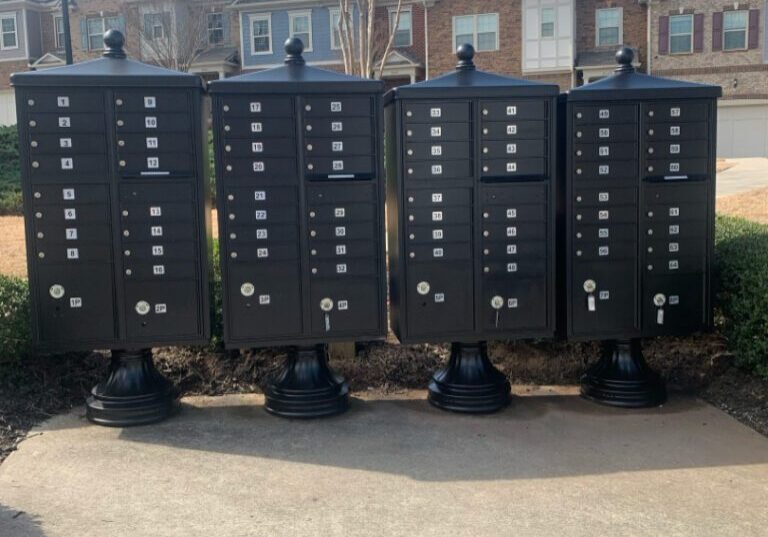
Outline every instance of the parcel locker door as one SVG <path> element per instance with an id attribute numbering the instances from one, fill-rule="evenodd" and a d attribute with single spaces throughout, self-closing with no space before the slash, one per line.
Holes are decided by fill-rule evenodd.
<path id="1" fill-rule="evenodd" d="M 39 337 L 43 343 L 93 340 L 106 341 L 116 338 L 113 279 L 113 266 L 109 264 L 93 264 L 89 265 L 38 265 L 37 270 L 38 315 Z"/>
<path id="2" fill-rule="evenodd" d="M 149 340 L 166 337 L 192 337 L 200 334 L 202 325 L 198 305 L 198 283 L 194 280 L 180 281 L 125 281 L 125 306 L 126 328 L 128 339 L 136 341 Z"/>
<path id="3" fill-rule="evenodd" d="M 706 329 L 707 325 L 707 314 L 704 307 L 706 290 L 705 281 L 703 274 L 677 274 L 673 275 L 659 276 L 646 275 L 643 280 L 642 307 L 643 336 L 648 337 L 664 335 L 683 334 Z"/>
<path id="4" fill-rule="evenodd" d="M 528 278 L 484 279 L 481 309 L 482 315 L 481 319 L 483 330 L 491 333 L 495 331 L 542 330 L 547 327 L 547 306 L 549 302 L 546 282 L 546 278 Z"/>
<path id="5" fill-rule="evenodd" d="M 370 279 L 351 279 L 342 281 L 329 279 L 311 281 L 311 300 L 310 304 L 312 333 L 320 337 L 342 335 L 346 333 L 376 331 L 379 325 L 379 298 L 376 280 Z"/>
<path id="6" fill-rule="evenodd" d="M 473 271 L 471 262 L 456 262 L 446 263 L 431 262 L 427 263 L 410 263 L 407 268 L 407 288 L 406 292 L 408 328 L 410 335 L 415 338 L 454 333 L 472 331 L 474 327 L 473 316 Z"/>
<path id="7" fill-rule="evenodd" d="M 573 267 L 571 299 L 572 332 L 577 336 L 596 336 L 607 337 L 611 335 L 632 333 L 637 330 L 636 322 L 637 306 L 636 263 L 634 259 L 625 261 L 615 261 L 609 264 L 601 263 L 575 263 Z"/>
<path id="8" fill-rule="evenodd" d="M 298 264 L 294 261 L 265 263 L 261 265 L 230 262 L 227 293 L 229 315 L 225 315 L 229 326 L 229 336 L 231 340 L 270 339 L 300 335 L 302 330 L 301 311 L 301 279 Z"/>

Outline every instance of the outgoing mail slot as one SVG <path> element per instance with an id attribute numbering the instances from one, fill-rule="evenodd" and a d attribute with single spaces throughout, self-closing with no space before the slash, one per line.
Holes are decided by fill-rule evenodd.
<path id="1" fill-rule="evenodd" d="M 189 175 L 194 168 L 195 164 L 194 158 L 190 155 L 185 153 L 157 153 L 148 151 L 144 153 L 122 154 L 118 155 L 118 165 L 119 173 L 126 175 L 148 175 L 177 174 Z"/>
<path id="2" fill-rule="evenodd" d="M 125 301 L 126 329 L 129 336 L 137 340 L 161 338 L 170 331 L 174 334 L 185 334 L 191 337 L 199 332 L 201 322 L 198 301 L 199 289 L 196 281 L 184 282 L 126 282 Z M 141 302 L 149 303 L 149 312 L 142 314 L 138 312 L 144 310 L 137 306 Z"/>
<path id="3" fill-rule="evenodd" d="M 547 199 L 547 195 L 548 191 L 546 185 L 536 184 L 512 184 L 500 186 L 493 186 L 485 184 L 482 188 L 482 195 L 483 205 L 493 204 L 497 204 L 513 206 L 521 203 L 530 204 L 545 203 Z"/>
<path id="4" fill-rule="evenodd" d="M 606 163 L 596 162 L 579 162 L 574 165 L 574 177 L 576 181 L 592 181 L 604 179 L 609 180 L 636 180 L 638 173 L 638 166 L 637 161 L 611 161 Z"/>
<path id="5" fill-rule="evenodd" d="M 332 184 L 310 184 L 306 185 L 307 199 L 309 203 L 317 204 L 324 203 L 335 204 L 343 202 L 374 202 L 377 198 L 376 192 L 373 185 L 362 182 L 346 184 L 340 182 Z"/>
<path id="6" fill-rule="evenodd" d="M 308 214 L 310 223 L 326 223 L 333 222 L 338 223 L 367 221 L 371 221 L 375 219 L 375 207 L 369 203 L 341 203 L 332 205 L 310 205 Z"/>
<path id="7" fill-rule="evenodd" d="M 413 180 L 422 179 L 454 179 L 465 178 L 471 175 L 471 162 L 466 160 L 450 161 L 430 161 L 408 162 L 405 170 L 406 178 Z"/>
<path id="8" fill-rule="evenodd" d="M 295 124 L 282 118 L 269 118 L 236 116 L 231 118 L 227 117 L 222 119 L 223 127 L 222 125 L 223 132 L 222 136 L 224 140 L 237 139 L 252 139 L 256 141 L 264 139 L 277 138 L 294 138 L 296 128 Z"/>
<path id="9" fill-rule="evenodd" d="M 304 123 L 304 136 L 321 137 L 353 137 L 362 136 L 369 137 L 373 135 L 373 123 L 371 117 L 353 117 L 339 116 L 338 118 L 334 117 L 328 118 L 305 118 Z"/>
<path id="10" fill-rule="evenodd" d="M 313 333 L 323 337 L 348 333 L 365 332 L 373 332 L 377 330 L 379 321 L 378 311 L 380 302 L 377 284 L 375 280 L 367 279 L 358 279 L 341 282 L 329 280 L 312 282 L 310 294 L 311 320 Z M 325 299 L 331 299 L 332 309 L 326 312 L 321 309 L 320 304 Z"/>
<path id="11" fill-rule="evenodd" d="M 611 123 L 622 124 L 637 122 L 637 105 L 630 105 L 609 104 L 604 105 L 580 106 L 573 106 L 573 121 L 577 125 L 613 124 Z"/>
<path id="12" fill-rule="evenodd" d="M 190 117 L 186 114 L 176 113 L 157 113 L 153 111 L 148 111 L 144 113 L 128 113 L 124 114 L 118 113 L 115 120 L 118 134 L 125 133 L 177 132 L 181 133 L 191 131 Z"/>
<path id="13" fill-rule="evenodd" d="M 456 315 L 457 311 L 468 312 L 473 306 L 473 291 L 472 264 L 468 262 L 437 263 L 420 263 L 409 266 L 407 276 L 407 288 L 404 292 L 407 296 L 408 309 L 406 313 L 409 331 L 414 338 L 424 338 L 432 336 L 449 337 L 453 334 L 471 331 L 473 327 L 473 315 Z"/>
<path id="14" fill-rule="evenodd" d="M 497 159 L 487 159 L 483 158 L 481 162 L 482 177 L 512 177 L 523 176 L 527 177 L 544 175 L 546 172 L 546 164 L 544 159 L 536 158 L 519 158 Z"/>
<path id="15" fill-rule="evenodd" d="M 242 264 L 229 266 L 226 272 L 231 285 L 226 287 L 228 303 L 232 313 L 224 318 L 229 330 L 229 337 L 234 340 L 245 340 L 255 337 L 267 339 L 294 335 L 301 332 L 301 280 L 299 266 L 294 262 L 254 265 Z"/>
<path id="16" fill-rule="evenodd" d="M 373 138 L 363 136 L 350 139 L 347 137 L 339 137 L 339 139 L 329 138 L 323 138 L 305 137 L 304 143 L 305 153 L 305 160 L 310 160 L 317 157 L 343 157 L 359 155 L 364 156 L 370 156 L 373 150 Z"/>
<path id="17" fill-rule="evenodd" d="M 120 92 L 116 92 L 114 98 L 114 109 L 118 115 L 124 112 L 138 112 L 148 114 L 155 111 L 159 111 L 164 113 L 173 112 L 187 112 L 190 108 L 187 93 L 183 91 L 168 91 L 138 90 L 140 91 Z"/>
<path id="18" fill-rule="evenodd" d="M 424 225 L 428 224 L 439 225 L 443 222 L 447 224 L 459 224 L 464 223 L 468 224 L 471 220 L 471 211 L 470 207 L 452 206 L 438 208 L 426 207 L 410 207 L 407 211 L 407 218 L 409 225 Z"/>
<path id="19" fill-rule="evenodd" d="M 480 112 L 483 122 L 490 121 L 498 121 L 512 119 L 531 120 L 544 120 L 547 116 L 547 108 L 546 103 L 542 100 L 527 99 L 525 100 L 486 100 L 480 101 Z"/>
<path id="20" fill-rule="evenodd" d="M 693 122 L 687 123 L 682 122 L 678 123 L 662 123 L 646 125 L 644 128 L 644 136 L 647 140 L 652 141 L 662 140 L 663 141 L 674 141 L 679 140 L 683 141 L 698 140 L 706 140 L 708 131 L 706 122 Z"/>
<path id="21" fill-rule="evenodd" d="M 310 274 L 313 279 L 320 278 L 349 278 L 361 276 L 368 277 L 376 275 L 377 267 L 376 259 L 356 258 L 352 259 L 342 260 L 323 261 L 311 259 L 310 262 L 311 267 Z"/>
<path id="22" fill-rule="evenodd" d="M 191 224 L 195 217 L 193 210 L 188 203 L 159 202 L 155 205 L 135 204 L 122 204 L 120 210 L 122 222 L 130 223 L 135 222 L 145 222 L 153 225 L 174 222 L 187 222 Z"/>
<path id="23" fill-rule="evenodd" d="M 222 97 L 222 103 L 217 110 L 224 118 L 263 117 L 290 118 L 293 116 L 293 101 L 290 96 L 238 95 L 227 95 Z"/>
<path id="24" fill-rule="evenodd" d="M 414 206 L 418 207 L 423 206 L 429 207 L 438 206 L 446 206 L 457 205 L 461 206 L 468 205 L 471 201 L 471 190 L 464 188 L 434 188 L 432 189 L 409 189 L 406 193 L 406 199 L 408 206 Z"/>
<path id="25" fill-rule="evenodd" d="M 363 257 L 375 257 L 377 254 L 374 243 L 370 241 L 356 240 L 339 240 L 333 243 L 325 242 L 314 242 L 310 251 L 310 256 L 321 260 L 354 258 Z"/>
<path id="26" fill-rule="evenodd" d="M 195 243 L 187 241 L 170 242 L 166 241 L 158 241 L 158 245 L 150 242 L 135 245 L 131 247 L 123 249 L 123 255 L 125 259 L 130 258 L 131 262 L 138 262 L 151 261 L 156 263 L 160 263 L 164 260 L 178 261 L 183 260 L 192 261 L 196 255 L 196 250 Z"/>
<path id="27" fill-rule="evenodd" d="M 643 175 L 647 177 L 664 177 L 700 176 L 708 174 L 708 167 L 709 163 L 708 159 L 676 159 L 671 158 L 664 160 L 649 159 L 645 162 Z"/>
<path id="28" fill-rule="evenodd" d="M 637 202 L 637 188 L 625 188 L 605 187 L 603 188 L 574 188 L 573 197 L 574 207 L 581 207 L 616 206 L 625 205 L 634 206 Z"/>
<path id="29" fill-rule="evenodd" d="M 450 142 L 436 141 L 429 143 L 410 143 L 406 144 L 405 162 L 424 160 L 431 161 L 457 160 L 469 158 L 470 146 L 465 142 Z"/>
<path id="30" fill-rule="evenodd" d="M 545 278 L 484 279 L 483 283 L 482 304 L 482 321 L 484 329 L 489 331 L 544 330 L 547 325 L 547 287 Z"/>
<path id="31" fill-rule="evenodd" d="M 138 182 L 122 183 L 119 187 L 119 195 L 121 202 L 128 203 L 152 203 L 169 201 L 173 202 L 191 201 L 192 197 L 192 190 L 188 184 L 171 181 L 166 182 L 164 181 L 160 184 L 156 183 Z"/>
<path id="32" fill-rule="evenodd" d="M 574 162 L 589 161 L 603 161 L 626 160 L 631 160 L 637 158 L 637 145 L 633 143 L 580 143 L 574 144 Z"/>
<path id="33" fill-rule="evenodd" d="M 365 175 L 369 176 L 374 173 L 374 160 L 369 156 L 344 156 L 342 155 L 334 157 L 316 157 L 313 155 L 306 157 L 305 168 L 305 173 L 310 176 L 327 176 L 325 177 L 350 175 L 361 176 Z"/>
<path id="34" fill-rule="evenodd" d="M 653 204 L 664 204 L 691 203 L 706 204 L 708 197 L 708 186 L 704 183 L 676 183 L 659 184 L 645 183 L 643 191 L 646 203 Z"/>
<path id="35" fill-rule="evenodd" d="M 30 176 L 36 179 L 70 178 L 74 179 L 95 178 L 102 179 L 107 170 L 107 164 L 103 155 L 81 155 L 73 156 L 57 155 L 53 157 L 42 155 L 37 155 L 31 158 L 30 167 Z"/>
<path id="36" fill-rule="evenodd" d="M 544 140 L 520 140 L 515 142 L 503 141 L 487 141 L 482 144 L 482 154 L 483 158 L 543 158 L 547 156 L 546 152 L 547 148 Z"/>
<path id="37" fill-rule="evenodd" d="M 527 139 L 539 139 L 547 135 L 546 126 L 547 125 L 544 121 L 524 120 L 519 121 L 513 120 L 504 122 L 496 121 L 491 121 L 483 122 L 481 130 L 483 140 L 504 140 Z"/>
<path id="38" fill-rule="evenodd" d="M 108 202 L 108 198 L 109 192 L 107 186 L 102 184 L 90 184 L 86 185 L 74 184 L 68 185 L 64 184 L 60 185 L 40 184 L 32 186 L 32 203 L 33 207 L 43 206 L 49 204 L 75 204 L 104 203 Z"/>
<path id="39" fill-rule="evenodd" d="M 405 127 L 405 138 L 407 142 L 423 142 L 436 143 L 442 141 L 463 141 L 467 142 L 471 139 L 470 134 L 470 124 L 464 123 L 435 122 L 428 124 L 410 124 Z"/>
<path id="40" fill-rule="evenodd" d="M 106 154 L 106 138 L 101 134 L 72 134 L 68 133 L 54 134 L 44 134 L 34 133 L 30 138 L 28 147 L 30 155 L 36 156 L 41 154 L 70 156 L 86 153 L 102 153 Z"/>
<path id="41" fill-rule="evenodd" d="M 427 225 L 423 226 L 408 226 L 407 244 L 434 243 L 436 244 L 444 242 L 467 242 L 471 241 L 471 228 L 465 225 Z"/>
<path id="42" fill-rule="evenodd" d="M 72 264 L 97 262 L 98 263 L 111 262 L 112 256 L 112 249 L 111 244 L 100 242 L 88 242 L 80 240 L 76 242 L 68 243 L 48 244 L 41 242 L 37 242 L 36 255 L 40 264 L 61 264 L 68 263 Z"/>
<path id="43" fill-rule="evenodd" d="M 31 112 L 47 112 L 64 113 L 69 111 L 76 112 L 94 112 L 103 111 L 104 107 L 104 95 L 99 92 L 85 90 L 82 88 L 69 88 L 58 90 L 35 90 L 27 92 L 26 101 L 26 105 Z"/>
<path id="44" fill-rule="evenodd" d="M 48 206 L 42 206 L 35 209 L 33 216 L 35 225 L 44 224 L 56 224 L 62 226 L 78 225 L 82 223 L 90 223 L 105 224 L 110 221 L 108 207 L 100 204 L 91 204 L 87 205 L 73 204 L 68 204 L 64 202 L 60 204 Z"/>
<path id="45" fill-rule="evenodd" d="M 187 159 L 191 161 L 194 159 L 189 142 L 188 138 L 170 133 L 154 133 L 148 132 L 141 134 L 133 134 L 121 133 L 117 140 L 118 152 L 119 155 L 126 155 L 140 153 L 148 155 L 171 153 L 181 153 L 185 154 Z"/>
<path id="46" fill-rule="evenodd" d="M 29 134 L 33 137 L 39 133 L 46 134 L 53 134 L 62 135 L 70 133 L 74 134 L 105 133 L 105 118 L 103 114 L 95 113 L 78 113 L 62 112 L 60 113 L 39 114 L 33 113 L 29 114 L 28 126 Z"/>
<path id="47" fill-rule="evenodd" d="M 198 277 L 195 265 L 188 262 L 157 260 L 136 260 L 128 258 L 124 258 L 123 263 L 125 281 L 148 280 L 162 281 L 173 280 L 177 280 L 194 279 Z"/>
<path id="48" fill-rule="evenodd" d="M 512 206 L 506 207 L 502 205 L 493 205 L 483 207 L 482 212 L 483 221 L 494 223 L 531 221 L 540 222 L 545 222 L 547 217 L 546 207 L 542 204 L 530 204 L 526 205 L 518 204 Z"/>
<path id="49" fill-rule="evenodd" d="M 297 189 L 293 187 L 286 187 L 268 186 L 262 187 L 257 186 L 246 188 L 247 187 L 227 188 L 226 203 L 227 207 L 238 207 L 242 208 L 253 207 L 260 207 L 286 205 L 296 204 L 298 197 Z"/>
<path id="50" fill-rule="evenodd" d="M 709 104 L 705 102 L 697 102 L 668 102 L 648 103 L 643 106 L 643 116 L 648 123 L 667 122 L 697 122 L 707 118 L 709 111 Z"/>
<path id="51" fill-rule="evenodd" d="M 71 265 L 65 264 L 56 266 L 50 265 L 42 265 L 37 267 L 36 293 L 38 302 L 37 320 L 40 339 L 57 344 L 70 345 L 74 342 L 97 340 L 102 341 L 114 338 L 116 334 L 116 328 L 113 298 L 113 273 L 111 264 L 93 265 Z M 53 288 L 56 284 L 61 286 L 62 295 L 55 294 Z"/>
<path id="52" fill-rule="evenodd" d="M 430 262 L 443 260 L 447 261 L 466 260 L 471 260 L 472 251 L 470 243 L 446 243 L 422 245 L 418 244 L 408 244 L 406 249 L 409 260 L 414 263 L 423 262 Z"/>
<path id="53" fill-rule="evenodd" d="M 359 96 L 327 97 L 306 97 L 303 101 L 302 113 L 305 118 L 316 118 L 339 117 L 346 118 L 356 116 L 370 118 L 372 113 L 372 102 L 369 96 Z"/>
<path id="54" fill-rule="evenodd" d="M 437 124 L 443 122 L 465 122 L 469 120 L 470 108 L 470 103 L 466 102 L 417 102 L 407 103 L 404 107 L 405 124 L 410 125 L 416 123 L 426 123 Z"/>

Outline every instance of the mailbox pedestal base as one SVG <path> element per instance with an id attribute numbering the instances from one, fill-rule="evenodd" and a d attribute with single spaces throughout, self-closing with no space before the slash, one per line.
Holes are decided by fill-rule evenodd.
<path id="1" fill-rule="evenodd" d="M 112 355 L 109 376 L 107 380 L 96 385 L 91 391 L 91 396 L 86 399 L 87 420 L 100 425 L 122 427 L 150 424 L 164 420 L 174 411 L 177 394 L 172 384 L 154 368 L 151 349 L 129 350 L 113 350 Z"/>
<path id="2" fill-rule="evenodd" d="M 431 404 L 442 409 L 458 412 L 471 413 L 490 413 L 500 410 L 510 403 L 511 386 L 503 373 L 494 367 L 488 357 L 486 343 L 466 344 L 454 342 L 452 345 L 450 361 L 447 367 L 435 373 L 429 385 L 428 399 Z"/>
<path id="3" fill-rule="evenodd" d="M 581 381 L 581 395 L 585 398 L 601 404 L 627 408 L 642 408 L 662 405 L 666 400 L 666 391 L 664 383 L 660 376 L 648 366 L 643 357 L 640 340 L 635 339 L 631 341 L 610 341 L 605 343 L 600 360 L 583 375 Z"/>
<path id="4" fill-rule="evenodd" d="M 307 347 L 296 347 L 291 349 L 282 370 L 270 380 L 264 390 L 266 398 L 266 410 L 272 414 L 290 418 L 314 418 L 334 415 L 346 411 L 349 406 L 349 388 L 344 378 L 334 373 L 328 364 L 328 352 L 326 344 Z"/>

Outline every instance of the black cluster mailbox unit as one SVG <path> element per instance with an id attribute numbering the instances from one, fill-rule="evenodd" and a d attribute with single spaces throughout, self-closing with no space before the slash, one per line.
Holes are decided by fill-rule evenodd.
<path id="1" fill-rule="evenodd" d="M 154 369 L 150 347 L 175 344 L 204 344 L 210 339 L 207 242 L 209 237 L 202 83 L 199 77 L 126 60 L 122 34 L 112 30 L 105 34 L 105 57 L 71 66 L 12 75 L 16 91 L 34 344 L 41 350 L 54 352 L 112 348 L 110 378 L 94 387 L 87 403 L 87 417 L 96 423 L 120 426 L 147 423 L 162 419 L 170 413 L 175 398 L 171 384 Z"/>
<path id="2" fill-rule="evenodd" d="M 285 66 L 214 82 L 210 85 L 213 102 L 222 265 L 225 343 L 229 347 L 290 346 L 285 368 L 265 386 L 267 410 L 280 416 L 311 417 L 339 413 L 348 407 L 348 386 L 328 368 L 326 342 L 380 339 L 386 336 L 386 306 L 381 99 L 384 83 L 306 66 L 301 54 L 303 47 L 298 38 L 286 41 Z"/>
<path id="3" fill-rule="evenodd" d="M 402 342 L 454 341 L 449 366 L 435 374 L 429 388 L 429 399 L 435 406 L 461 412 L 491 412 L 508 404 L 511 390 L 506 378 L 489 361 L 484 340 L 553 336 L 555 327 L 555 204 L 556 150 L 555 129 L 558 86 L 500 76 L 475 69 L 471 44 L 460 46 L 456 71 L 429 81 L 396 88 L 385 96 L 385 117 L 387 125 L 388 219 L 391 318 L 394 331 Z"/>
<path id="4" fill-rule="evenodd" d="M 612 77 L 572 90 L 567 99 L 566 217 L 567 331 L 570 339 L 598 339 L 607 341 L 601 358 L 582 380 L 582 395 L 599 402 L 624 407 L 654 406 L 665 401 L 665 389 L 660 377 L 643 362 L 639 337 L 684 334 L 711 328 L 713 314 L 710 290 L 710 265 L 713 249 L 715 190 L 716 99 L 722 94 L 719 87 L 654 77 L 634 72 L 632 49 L 623 49 L 617 53 L 618 68 Z"/>

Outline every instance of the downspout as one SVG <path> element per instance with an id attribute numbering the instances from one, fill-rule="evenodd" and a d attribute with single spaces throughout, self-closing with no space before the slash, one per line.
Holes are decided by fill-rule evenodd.
<path id="1" fill-rule="evenodd" d="M 424 16 L 424 32 L 425 54 L 425 79 L 429 81 L 429 42 L 428 19 L 428 13 L 427 0 L 423 0 Z"/>

